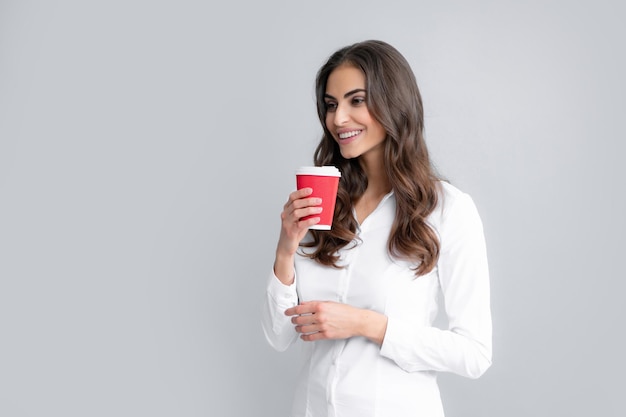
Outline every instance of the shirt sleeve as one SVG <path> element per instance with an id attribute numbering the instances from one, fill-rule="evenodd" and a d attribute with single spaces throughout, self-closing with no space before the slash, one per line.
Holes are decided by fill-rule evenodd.
<path id="1" fill-rule="evenodd" d="M 269 277 L 261 309 L 261 320 L 262 326 L 266 339 L 273 348 L 279 351 L 285 351 L 297 338 L 298 334 L 295 330 L 295 326 L 291 322 L 291 318 L 284 314 L 285 309 L 298 305 L 298 297 L 296 289 L 296 281 L 288 286 L 283 284 L 275 275 L 272 270 Z"/>
<path id="2" fill-rule="evenodd" d="M 478 378 L 490 367 L 492 355 L 492 325 L 491 321 L 489 277 L 486 248 L 482 223 L 472 199 L 466 194 L 458 194 L 452 199 L 445 202 L 439 230 L 441 250 L 437 266 L 449 327 L 445 330 L 433 327 L 417 326 L 405 317 L 389 317 L 386 333 L 381 348 L 381 354 L 395 361 L 400 367 L 409 372 L 430 370 L 454 373 L 471 378 Z"/>

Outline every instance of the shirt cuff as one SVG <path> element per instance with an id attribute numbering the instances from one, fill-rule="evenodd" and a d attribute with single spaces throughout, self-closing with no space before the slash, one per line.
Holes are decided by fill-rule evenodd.
<path id="1" fill-rule="evenodd" d="M 294 282 L 290 285 L 283 284 L 276 276 L 272 270 L 270 273 L 267 289 L 268 293 L 276 303 L 278 305 L 287 308 L 294 306 L 298 304 L 298 299 L 296 281 L 294 277 Z"/>
<path id="2" fill-rule="evenodd" d="M 394 361 L 399 367 L 408 372 L 411 372 L 428 369 L 429 368 L 416 357 L 416 351 L 420 351 L 422 347 L 419 342 L 419 338 L 420 329 L 408 325 L 401 320 L 398 320 L 392 317 L 388 317 L 386 332 L 381 346 L 380 353 L 383 356 Z"/>

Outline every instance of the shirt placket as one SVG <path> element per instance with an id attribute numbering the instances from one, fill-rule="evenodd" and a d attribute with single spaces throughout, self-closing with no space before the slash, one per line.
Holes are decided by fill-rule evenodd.
<path id="1" fill-rule="evenodd" d="M 341 340 L 337 340 L 335 344 L 330 368 L 328 390 L 327 394 L 328 402 L 328 417 L 338 417 L 336 413 L 336 403 L 337 385 L 341 375 L 341 366 L 340 368 L 342 354 L 347 342 L 347 338 Z M 340 276 L 340 281 L 337 288 L 337 302 L 343 303 L 347 303 L 349 293 L 350 283 L 353 273 L 353 263 L 358 257 L 361 246 L 357 244 L 356 247 L 348 246 L 352 248 L 344 251 L 342 258 L 344 267 Z M 360 227 L 357 230 L 357 239 L 360 232 Z"/>

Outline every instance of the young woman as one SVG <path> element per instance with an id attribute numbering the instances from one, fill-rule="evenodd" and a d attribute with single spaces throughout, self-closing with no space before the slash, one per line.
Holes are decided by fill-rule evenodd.
<path id="1" fill-rule="evenodd" d="M 404 57 L 390 45 L 380 41 L 365 41 L 337 50 L 319 70 L 316 80 L 317 109 L 324 133 L 314 155 L 315 166 L 334 165 L 342 172 L 331 231 L 308 230 L 319 218 L 301 219 L 320 213 L 319 200 L 310 197 L 310 188 L 292 192 L 281 215 L 282 227 L 262 309 L 262 322 L 267 341 L 282 352 L 299 338 L 304 342 L 305 355 L 293 406 L 292 417 L 393 417 L 444 416 L 436 379 L 437 372 L 451 372 L 471 378 L 480 377 L 491 364 L 491 322 L 488 265 L 481 221 L 471 197 L 438 178 L 433 170 L 423 136 L 423 111 L 421 98 L 413 72 Z M 447 330 L 432 326 L 438 311 L 440 293 L 448 322 Z"/>

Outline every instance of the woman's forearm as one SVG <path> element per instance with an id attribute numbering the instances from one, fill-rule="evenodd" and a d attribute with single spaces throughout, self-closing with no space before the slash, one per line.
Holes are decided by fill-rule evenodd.
<path id="1" fill-rule="evenodd" d="M 284 285 L 292 285 L 294 281 L 295 277 L 294 270 L 294 255 L 283 255 L 277 252 L 273 268 L 276 276 Z"/>
<path id="2" fill-rule="evenodd" d="M 380 346 L 383 342 L 385 336 L 387 324 L 387 317 L 380 313 L 370 310 L 362 310 L 360 313 L 361 316 L 359 320 L 360 325 L 359 328 L 359 334 L 367 338 Z"/>

